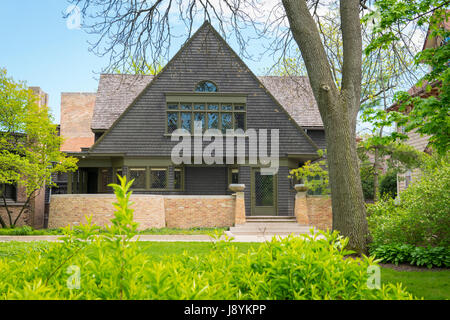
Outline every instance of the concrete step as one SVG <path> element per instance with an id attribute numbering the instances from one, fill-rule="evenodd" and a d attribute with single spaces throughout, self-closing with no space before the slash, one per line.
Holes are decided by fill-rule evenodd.
<path id="1" fill-rule="evenodd" d="M 309 233 L 311 226 L 307 225 L 301 225 L 295 221 L 283 222 L 284 221 L 276 222 L 268 222 L 264 223 L 258 222 L 248 222 L 244 224 L 235 226 L 230 228 L 230 233 L 234 235 L 288 235 L 293 233 L 296 234 L 302 234 Z"/>
<path id="2" fill-rule="evenodd" d="M 291 222 L 296 223 L 296 217 L 294 216 L 249 216 L 247 217 L 246 218 L 246 222 L 251 223 L 276 223 Z"/>

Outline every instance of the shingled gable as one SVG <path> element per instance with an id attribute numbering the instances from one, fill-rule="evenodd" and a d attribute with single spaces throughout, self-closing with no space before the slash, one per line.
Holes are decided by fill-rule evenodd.
<path id="1" fill-rule="evenodd" d="M 165 102 L 161 96 L 161 92 L 182 91 L 192 91 L 195 83 L 201 80 L 208 79 L 217 82 L 224 92 L 248 92 L 248 107 L 248 117 L 249 127 L 260 128 L 268 128 L 279 121 L 279 128 L 284 130 L 291 145 L 297 145 L 293 148 L 288 148 L 287 153 L 299 153 L 299 145 L 301 153 L 312 154 L 319 148 L 304 131 L 301 125 L 309 127 L 322 128 L 322 124 L 313 98 L 305 99 L 304 112 L 296 110 L 294 99 L 287 98 L 287 91 L 282 95 L 279 91 L 273 95 L 265 85 L 277 90 L 286 85 L 277 85 L 278 81 L 290 82 L 298 85 L 298 81 L 284 80 L 275 80 L 275 77 L 263 77 L 259 78 L 254 75 L 225 41 L 209 23 L 205 22 L 155 78 L 148 77 L 136 82 L 136 88 L 128 91 L 118 87 L 116 93 L 127 92 L 128 96 L 122 100 L 132 100 L 124 110 L 125 103 L 117 103 L 119 99 L 115 99 L 112 105 L 108 103 L 108 83 L 118 83 L 113 80 L 117 76 L 103 75 L 104 83 L 99 85 L 105 98 L 95 109 L 92 125 L 92 129 L 108 129 L 106 133 L 92 146 L 90 151 L 99 152 L 111 152 L 115 151 L 126 152 L 130 151 L 128 142 L 136 143 L 136 139 L 131 140 L 121 135 L 132 126 L 136 137 L 149 133 L 140 125 L 131 125 L 131 121 L 142 121 L 147 118 L 146 124 L 151 123 L 161 137 L 165 124 L 164 120 L 152 118 L 152 114 L 165 114 Z M 267 107 L 268 101 L 261 102 L 261 92 L 255 92 L 255 84 L 266 93 L 265 98 L 271 99 L 271 105 L 265 110 L 258 110 L 258 120 L 254 119 L 255 113 L 250 112 L 253 106 Z M 146 145 L 153 150 L 161 141 L 154 141 L 154 144 L 142 143 L 139 149 L 144 150 Z M 151 110 L 149 105 L 157 103 L 161 110 Z M 215 61 L 209 61 L 212 52 L 216 52 Z M 122 83 L 137 76 L 123 77 Z M 298 78 L 307 87 L 309 82 L 302 78 Z M 275 98 L 276 94 L 283 101 L 284 105 Z M 120 150 L 123 145 L 127 146 L 126 150 Z M 306 89 L 305 97 L 311 95 Z M 120 121 L 127 116 L 129 121 Z M 284 119 L 279 118 L 284 113 Z M 254 81 L 253 86 L 248 82 Z M 130 98 L 134 93 L 135 99 Z M 303 99 L 298 97 L 299 102 Z M 130 111 L 136 109 L 135 113 Z M 202 39 L 197 39 L 202 35 Z"/>
<path id="2" fill-rule="evenodd" d="M 91 125 L 92 130 L 107 130 L 112 124 L 118 118 L 145 87 L 150 83 L 154 76 L 131 75 L 115 74 L 101 74 L 97 94 L 97 98 Z M 307 129 L 323 129 L 323 123 L 307 77 L 259 76 L 259 80 L 299 125 Z"/>

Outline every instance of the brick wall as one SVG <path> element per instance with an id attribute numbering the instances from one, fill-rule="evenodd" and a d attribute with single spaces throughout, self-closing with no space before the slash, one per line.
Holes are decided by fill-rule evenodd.
<path id="1" fill-rule="evenodd" d="M 309 196 L 309 194 L 306 198 L 308 211 L 308 217 L 310 225 L 323 230 L 330 229 L 331 231 L 332 225 L 332 216 L 331 201 L 331 197 L 327 196 Z"/>
<path id="2" fill-rule="evenodd" d="M 30 221 L 31 219 L 29 210 L 25 210 L 22 214 L 17 223 L 16 224 L 17 228 L 25 225 L 30 225 Z M 8 206 L 8 210 L 12 212 L 12 216 L 13 222 L 17 216 L 22 208 L 22 204 L 9 204 Z M 0 216 L 7 225 L 9 226 L 9 218 L 7 214 L 6 209 L 3 205 L 0 205 Z"/>
<path id="3" fill-rule="evenodd" d="M 55 228 L 64 227 L 69 224 L 74 225 L 78 225 L 81 223 L 86 223 L 85 215 L 92 215 L 92 219 L 93 223 L 102 226 L 109 224 L 114 215 L 115 210 L 112 204 L 116 199 L 115 194 L 69 194 L 65 195 L 53 195 L 51 198 L 48 228 Z M 157 195 L 133 195 L 129 198 L 133 204 L 131 207 L 134 211 L 134 220 L 139 223 L 139 229 L 142 230 L 150 228 L 160 228 L 165 226 L 164 197 Z"/>
<path id="4" fill-rule="evenodd" d="M 245 220 L 245 206 L 239 201 L 244 198 L 233 195 L 217 196 L 195 196 L 184 195 L 180 196 L 170 195 L 137 195 L 133 194 L 130 199 L 133 203 L 134 215 L 134 220 L 140 224 L 139 229 L 170 227 L 171 228 L 212 227 L 220 227 L 231 226 L 235 224 L 235 218 L 238 223 L 242 223 L 242 216 Z M 53 228 L 65 227 L 69 224 L 76 225 L 86 222 L 85 215 L 93 215 L 93 222 L 101 226 L 106 225 L 114 215 L 114 209 L 112 204 L 116 199 L 114 194 L 67 194 L 65 195 L 53 195 L 51 198 L 48 227 Z"/>
<path id="5" fill-rule="evenodd" d="M 234 223 L 234 201 L 233 196 L 166 196 L 165 199 L 166 226 L 170 228 L 212 227 L 219 227 L 232 226 Z"/>
<path id="6" fill-rule="evenodd" d="M 306 195 L 306 192 L 298 192 L 296 196 L 295 203 L 295 215 L 299 224 L 308 225 L 313 226 L 319 229 L 323 230 L 332 229 L 332 216 L 331 197 L 327 196 L 315 195 Z"/>
<path id="7" fill-rule="evenodd" d="M 91 121 L 96 99 L 96 93 L 61 93 L 61 111 L 60 134 L 65 140 L 61 147 L 61 151 L 81 151 L 81 147 L 90 147 L 94 142 L 94 134 L 91 130 Z"/>

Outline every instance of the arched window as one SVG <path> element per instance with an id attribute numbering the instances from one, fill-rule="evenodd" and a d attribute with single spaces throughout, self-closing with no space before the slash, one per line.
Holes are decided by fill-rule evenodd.
<path id="1" fill-rule="evenodd" d="M 198 83 L 195 89 L 196 92 L 217 92 L 218 90 L 217 86 L 212 82 L 210 81 L 202 81 Z"/>

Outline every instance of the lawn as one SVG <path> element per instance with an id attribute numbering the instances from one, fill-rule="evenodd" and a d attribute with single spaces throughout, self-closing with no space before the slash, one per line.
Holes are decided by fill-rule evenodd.
<path id="1" fill-rule="evenodd" d="M 386 267 L 382 267 L 381 274 L 381 279 L 382 283 L 402 283 L 412 295 L 426 299 L 450 299 L 450 270 L 428 271 L 399 271 Z M 180 254 L 186 251 L 190 255 L 203 255 L 209 252 L 213 246 L 211 242 L 140 242 L 140 246 L 146 254 L 157 260 L 161 259 L 164 255 L 173 255 Z M 0 242 L 0 258 L 15 259 L 25 259 L 28 252 L 32 250 L 41 250 L 52 244 L 45 242 Z M 263 245 L 259 243 L 233 243 L 239 251 L 245 253 L 252 247 Z"/>
<path id="2" fill-rule="evenodd" d="M 221 233 L 224 231 L 228 230 L 228 228 L 189 228 L 185 229 L 177 228 L 152 228 L 140 231 L 139 230 L 139 234 L 148 235 L 207 235 L 215 232 L 216 231 Z M 64 230 L 60 228 L 56 229 L 45 229 L 35 230 L 30 227 L 26 226 L 25 227 L 9 228 L 0 228 L 0 235 L 10 236 L 19 235 L 21 236 L 26 235 L 34 236 L 37 235 L 62 235 Z"/>
<path id="3" fill-rule="evenodd" d="M 382 268 L 381 273 L 381 279 L 382 283 L 402 283 L 404 287 L 406 287 L 409 292 L 418 297 L 422 297 L 427 300 L 445 300 L 450 299 L 450 270 L 428 271 L 399 271 L 388 268 Z"/>

